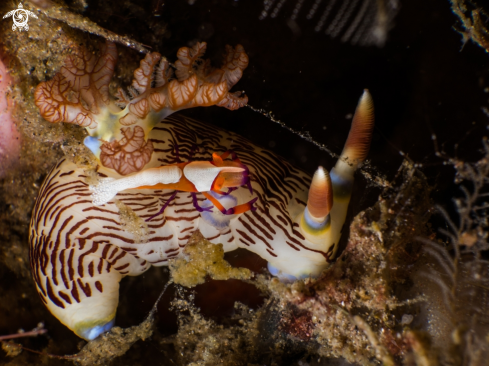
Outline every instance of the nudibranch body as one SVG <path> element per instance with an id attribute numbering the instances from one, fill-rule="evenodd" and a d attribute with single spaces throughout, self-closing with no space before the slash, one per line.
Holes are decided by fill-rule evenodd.
<path id="1" fill-rule="evenodd" d="M 82 338 L 93 339 L 113 325 L 117 307 L 119 283 L 122 277 L 139 275 L 150 267 L 167 265 L 169 260 L 181 256 L 189 238 L 196 229 L 212 243 L 222 243 L 225 251 L 243 248 L 254 252 L 268 261 L 270 272 L 283 278 L 299 278 L 319 275 L 335 256 L 352 189 L 354 171 L 367 155 L 373 124 L 373 106 L 367 90 L 360 100 L 345 147 L 336 165 L 329 174 L 321 167 L 312 178 L 268 150 L 256 146 L 239 135 L 181 116 L 166 118 L 148 133 L 146 143 L 152 146 L 153 150 L 143 172 L 124 177 L 121 171 L 102 163 L 96 171 L 102 186 L 134 177 L 139 182 L 138 174 L 190 162 L 208 163 L 217 159 L 213 152 L 234 151 L 240 159 L 241 175 L 233 187 L 240 187 L 224 195 L 217 189 L 202 193 L 160 185 L 145 185 L 118 191 L 114 198 L 97 196 L 97 186 L 84 170 L 68 160 L 61 160 L 51 171 L 42 186 L 33 211 L 30 230 L 31 266 L 41 299 L 55 316 Z M 142 224 L 149 219 L 143 235 L 127 229 L 122 211 L 131 213 Z M 231 215 L 230 208 L 255 202 L 254 209 L 241 210 Z M 223 210 L 196 210 L 196 200 L 198 207 L 205 208 L 222 206 Z M 175 180 L 180 173 L 174 172 L 163 179 Z M 248 171 L 252 190 L 246 187 Z M 165 212 L 158 215 L 162 206 Z"/>

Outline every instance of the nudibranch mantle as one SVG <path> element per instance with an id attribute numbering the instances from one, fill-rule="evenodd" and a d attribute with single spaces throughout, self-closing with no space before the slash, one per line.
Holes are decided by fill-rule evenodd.
<path id="1" fill-rule="evenodd" d="M 373 104 L 369 93 L 365 90 L 355 113 L 350 133 L 340 158 L 330 173 L 320 167 L 312 178 L 271 152 L 256 146 L 239 135 L 181 116 L 167 118 L 147 133 L 138 123 L 130 129 L 121 126 L 122 139 L 109 146 L 149 146 L 151 151 L 144 164 L 129 164 L 133 168 L 145 169 L 141 173 L 101 162 L 96 173 L 102 185 L 113 187 L 114 182 L 121 182 L 114 198 L 93 196 L 93 177 L 69 160 L 63 159 L 51 170 L 41 188 L 33 210 L 30 228 L 30 263 L 40 298 L 57 318 L 82 338 L 90 340 L 113 326 L 119 297 L 119 283 L 122 277 L 139 275 L 153 266 L 168 265 L 168 261 L 181 256 L 189 238 L 197 229 L 209 241 L 222 244 L 225 252 L 244 247 L 268 261 L 270 272 L 284 279 L 318 276 L 335 256 L 351 195 L 354 172 L 367 155 L 373 126 Z M 214 152 L 222 153 L 231 150 L 237 154 L 250 176 L 252 189 L 241 185 L 226 196 L 212 191 L 198 193 L 148 187 L 118 191 L 128 182 L 149 170 L 162 167 L 170 170 L 161 179 L 176 181 L 187 173 L 174 168 L 181 162 L 195 161 L 188 175 L 197 182 L 211 159 L 216 160 Z M 149 219 L 145 240 L 125 227 L 121 214 L 121 205 L 143 221 Z M 200 207 L 210 207 L 215 200 L 226 209 L 256 201 L 254 208 L 235 215 L 224 215 L 218 210 L 195 210 L 195 199 Z M 201 189 L 206 190 L 211 179 L 207 176 Z M 163 214 L 154 215 L 166 204 Z M 149 179 L 160 179 L 150 174 Z"/>

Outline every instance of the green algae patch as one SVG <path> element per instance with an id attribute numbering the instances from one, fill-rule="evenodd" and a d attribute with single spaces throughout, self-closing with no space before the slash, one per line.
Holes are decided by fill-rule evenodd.
<path id="1" fill-rule="evenodd" d="M 251 278 L 251 271 L 246 268 L 236 268 L 231 266 L 224 258 L 223 244 L 214 244 L 205 239 L 200 232 L 196 231 L 189 240 L 184 250 L 186 258 L 171 260 L 169 266 L 174 283 L 187 287 L 192 287 L 204 283 L 207 275 L 216 280 L 223 280 L 234 279 L 247 280 Z"/>

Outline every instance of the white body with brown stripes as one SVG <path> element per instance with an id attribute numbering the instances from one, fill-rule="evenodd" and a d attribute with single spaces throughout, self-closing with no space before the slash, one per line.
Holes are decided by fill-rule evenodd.
<path id="1" fill-rule="evenodd" d="M 60 161 L 51 171 L 40 190 L 33 213 L 30 231 L 31 265 L 41 299 L 55 316 L 82 338 L 91 339 L 112 326 L 118 302 L 119 281 L 126 275 L 136 276 L 144 272 L 152 265 L 158 266 L 167 265 L 169 259 L 180 256 L 191 234 L 197 229 L 211 242 L 223 244 L 225 252 L 241 247 L 253 251 L 268 261 L 274 271 L 296 277 L 317 276 L 326 266 L 335 253 L 348 206 L 349 194 L 338 194 L 338 182 L 346 179 L 350 188 L 355 167 L 340 160 L 338 175 L 332 175 L 334 199 L 339 198 L 337 208 L 334 201 L 331 213 L 331 226 L 335 230 L 327 240 L 318 244 L 307 240 L 299 222 L 306 205 L 311 177 L 271 152 L 256 146 L 238 135 L 180 116 L 165 119 L 148 135 L 155 149 L 152 159 L 145 169 L 175 163 L 175 144 L 182 161 L 187 161 L 193 145 L 199 146 L 199 152 L 193 156 L 192 160 L 209 160 L 213 152 L 235 151 L 250 171 L 253 194 L 244 186 L 228 195 L 217 197 L 226 208 L 249 201 L 258 195 L 257 211 L 249 211 L 239 215 L 223 215 L 219 211 L 198 213 L 194 208 L 189 192 L 180 192 L 161 215 L 148 223 L 149 234 L 142 238 L 124 230 L 116 204 L 113 199 L 103 206 L 94 206 L 85 172 L 67 160 Z M 130 189 L 117 194 L 116 199 L 128 206 L 142 219 L 152 217 L 174 192 L 170 190 Z M 121 178 L 114 170 L 100 167 L 98 174 L 102 177 Z M 198 193 L 199 205 L 205 205 L 205 198 Z"/>

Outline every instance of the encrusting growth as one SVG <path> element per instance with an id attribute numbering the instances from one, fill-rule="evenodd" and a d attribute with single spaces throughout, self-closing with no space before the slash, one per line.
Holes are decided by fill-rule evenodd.
<path id="1" fill-rule="evenodd" d="M 178 51 L 174 68 L 171 67 L 167 59 L 156 53 L 147 54 L 135 71 L 132 86 L 128 88 L 129 95 L 120 88 L 116 94 L 117 102 L 109 95 L 109 84 L 112 78 L 117 58 L 117 51 L 114 44 L 107 42 L 104 46 L 98 59 L 92 54 L 82 49 L 67 57 L 65 64 L 52 80 L 39 84 L 35 91 L 35 102 L 44 118 L 53 123 L 63 122 L 77 124 L 86 128 L 90 136 L 85 139 L 85 144 L 96 156 L 105 167 L 113 169 L 123 176 L 141 170 L 150 161 L 154 150 L 152 142 L 147 140 L 148 134 L 156 124 L 172 113 L 187 108 L 216 105 L 235 110 L 247 104 L 248 99 L 239 92 L 233 93 L 229 91 L 239 80 L 248 64 L 248 57 L 240 44 L 234 48 L 227 46 L 223 66 L 219 69 L 213 69 L 208 61 L 202 59 L 206 49 L 206 42 L 196 43 L 192 48 L 184 47 Z"/>

